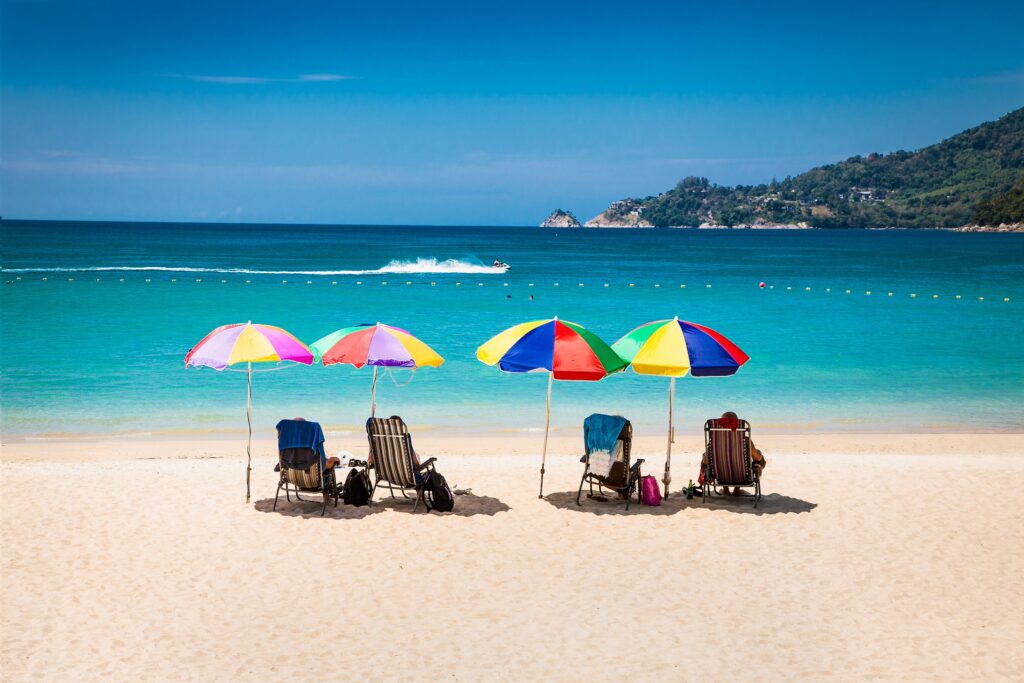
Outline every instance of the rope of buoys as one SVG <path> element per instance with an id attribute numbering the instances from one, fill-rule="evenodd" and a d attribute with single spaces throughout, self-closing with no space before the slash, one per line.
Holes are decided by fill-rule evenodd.
<path id="1" fill-rule="evenodd" d="M 634 282 L 624 283 L 627 288 L 639 288 L 650 287 L 654 289 L 663 289 L 663 283 L 638 284 Z M 945 295 L 934 293 L 930 295 L 925 294 L 921 297 L 939 300 L 946 296 L 958 301 L 964 298 L 963 294 Z M 776 286 L 760 280 L 757 284 L 758 289 L 765 289 L 774 290 Z M 403 282 L 406 286 L 425 285 L 428 283 L 411 280 L 407 280 Z M 593 286 L 599 286 L 603 288 L 609 288 L 613 286 L 621 286 L 614 283 L 604 282 L 599 285 L 593 282 Z M 522 286 L 504 280 L 501 287 Z M 233 281 L 239 283 L 252 284 L 255 280 L 249 279 Z M 588 282 L 576 282 L 577 288 L 584 288 L 588 286 Z M 812 286 L 803 286 L 803 291 L 809 293 L 815 291 Z M 884 294 L 888 297 L 896 297 L 896 292 L 887 290 Z M 917 292 L 909 292 L 908 296 L 912 299 L 920 298 Z M 1007 303 L 1011 302 L 1011 296 L 996 297 Z M 868 296 L 874 296 L 874 290 L 864 290 L 863 295 Z M 11 284 L 24 278 L 18 275 L 14 280 L 9 280 L 6 284 Z M 983 302 L 992 297 L 979 296 L 975 300 Z M 76 277 L 71 276 L 63 279 L 70 283 L 76 281 Z M 50 276 L 42 276 L 37 280 L 45 282 L 50 280 Z M 142 280 L 146 284 L 153 283 L 152 277 L 147 277 Z M 306 285 L 313 285 L 319 282 L 314 280 L 305 280 Z M 382 286 L 388 286 L 391 281 L 383 280 L 378 282 Z M 561 282 L 551 282 L 550 287 L 561 287 Z M 169 278 L 169 283 L 178 283 L 179 277 Z M 479 281 L 475 283 L 479 287 L 487 286 L 487 282 Z M 429 281 L 429 286 L 434 287 L 438 286 L 438 281 Z M 536 283 L 522 283 L 531 288 L 536 287 Z M 681 283 L 677 286 L 681 289 L 687 289 L 686 283 Z M 713 283 L 706 283 L 704 288 L 709 289 L 713 288 Z M 284 278 L 279 284 L 286 285 L 291 282 Z M 832 291 L 831 287 L 826 287 L 822 290 L 828 294 Z M 355 280 L 354 285 L 363 285 L 365 281 Z M 465 284 L 461 281 L 456 281 L 454 286 L 459 287 Z M 795 286 L 787 285 L 784 290 L 792 291 Z M 851 288 L 842 290 L 848 295 L 853 293 Z M 219 279 L 220 283 L 229 284 L 229 279 Z M 205 279 L 197 277 L 194 282 L 203 283 Z M 338 285 L 340 281 L 330 280 L 330 285 Z M 116 280 L 121 283 L 126 282 L 126 278 L 122 277 Z M 96 277 L 93 281 L 102 282 L 104 278 Z M 324 283 L 329 282 L 324 279 Z M 471 285 L 473 283 L 465 283 Z"/>

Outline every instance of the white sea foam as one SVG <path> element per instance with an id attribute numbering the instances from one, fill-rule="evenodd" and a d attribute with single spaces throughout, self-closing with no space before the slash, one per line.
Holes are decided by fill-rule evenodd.
<path id="1" fill-rule="evenodd" d="M 392 274 L 503 274 L 506 269 L 455 259 L 418 258 L 413 261 L 405 261 L 393 260 L 381 268 L 366 270 L 275 270 L 173 266 L 104 266 L 78 267 L 28 268 L 2 268 L 3 272 L 15 273 L 108 272 L 160 272 L 183 273 L 247 274 L 256 275 L 297 275 L 320 276 Z"/>

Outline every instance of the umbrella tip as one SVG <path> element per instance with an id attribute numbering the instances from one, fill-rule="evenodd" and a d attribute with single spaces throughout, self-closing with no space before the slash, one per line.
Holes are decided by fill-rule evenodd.
<path id="1" fill-rule="evenodd" d="M 556 314 L 553 319 L 553 320 L 557 322 L 558 321 L 558 317 Z"/>

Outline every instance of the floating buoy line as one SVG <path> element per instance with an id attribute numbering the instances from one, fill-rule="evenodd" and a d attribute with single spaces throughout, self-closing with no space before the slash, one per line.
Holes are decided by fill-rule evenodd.
<path id="1" fill-rule="evenodd" d="M 497 283 L 456 281 L 452 282 L 424 281 L 405 280 L 401 284 L 405 286 L 426 286 L 435 287 L 449 285 L 457 287 L 474 284 L 479 288 L 490 286 L 510 287 L 524 285 L 529 288 L 542 287 L 546 285 L 560 289 L 562 282 L 537 283 L 531 282 L 517 284 L 504 281 Z M 576 282 L 576 288 L 584 288 L 591 285 L 607 289 L 615 288 L 638 289 L 648 288 L 657 290 L 676 288 L 683 290 L 687 289 L 687 284 L 667 285 L 660 283 L 641 284 L 633 282 L 623 283 L 614 283 L 604 282 L 598 283 Z M 915 291 L 902 294 L 885 289 L 885 298 L 895 298 L 904 296 L 910 299 L 941 300 L 945 298 L 960 302 L 966 298 L 963 294 L 921 293 Z M 812 294 L 817 291 L 829 294 L 833 291 L 831 287 L 816 289 L 810 286 L 779 285 L 778 289 L 788 292 L 794 291 Z M 6 279 L 4 284 L 9 285 L 33 281 L 42 282 L 63 281 L 59 279 L 53 280 L 47 276 L 29 278 L 19 275 L 11 279 Z M 296 282 L 284 279 L 276 283 L 283 286 L 302 283 L 308 286 L 323 284 L 333 286 L 339 286 L 339 280 L 322 281 L 308 280 Z M 215 282 L 222 284 L 241 284 L 250 285 L 255 282 L 251 279 L 234 281 L 223 278 L 218 280 L 205 280 L 201 278 L 194 278 L 194 283 Z M 869 289 L 856 292 L 848 287 L 841 290 L 845 295 L 872 297 L 876 291 Z M 389 280 L 380 280 L 375 282 L 356 280 L 348 284 L 358 287 L 369 285 L 389 286 Z M 154 281 L 151 276 L 135 282 L 147 284 L 159 284 L 164 281 L 174 284 L 180 282 L 177 277 Z M 763 282 L 754 283 L 753 288 L 766 292 L 777 289 L 776 285 Z M 1011 302 L 1011 296 L 989 297 L 983 296 L 968 297 L 983 302 L 991 298 L 1007 303 Z M 114 278 L 105 279 L 97 277 L 92 280 L 97 283 L 112 282 Z M 73 277 L 67 277 L 62 280 L 72 284 L 81 280 Z M 713 283 L 704 283 L 703 289 L 713 289 Z M 115 278 L 118 283 L 126 283 L 126 277 Z M 263 281 L 268 285 L 276 282 Z"/>

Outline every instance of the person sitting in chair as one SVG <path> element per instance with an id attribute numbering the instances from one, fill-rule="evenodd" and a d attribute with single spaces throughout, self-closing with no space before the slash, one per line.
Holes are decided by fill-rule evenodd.
<path id="1" fill-rule="evenodd" d="M 324 473 L 328 472 L 340 464 L 340 459 L 335 456 L 326 457 L 326 453 L 322 462 Z M 298 422 L 306 422 L 305 417 L 295 417 L 291 420 Z M 281 426 L 284 421 L 280 421 L 277 426 L 278 437 L 280 438 L 281 432 Z M 279 462 L 274 471 L 280 471 L 280 464 Z"/>
<path id="2" fill-rule="evenodd" d="M 750 443 L 751 464 L 756 478 L 760 479 L 762 473 L 766 465 L 766 460 L 762 452 L 754 443 L 751 438 Z M 740 421 L 736 413 L 731 411 L 727 411 L 722 414 L 718 421 L 718 425 L 723 428 L 736 430 L 740 426 Z M 703 483 L 707 464 L 708 453 L 706 452 L 702 455 L 701 469 L 698 482 Z M 740 487 L 734 487 L 731 495 L 742 495 Z M 728 487 L 723 487 L 725 495 L 729 494 Z"/>

